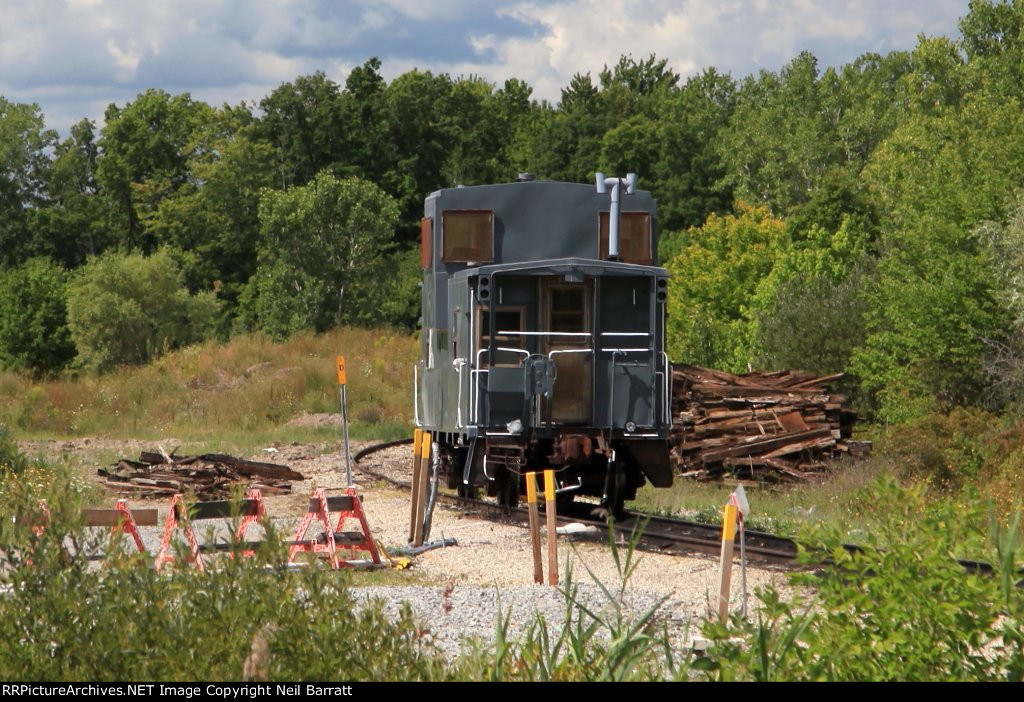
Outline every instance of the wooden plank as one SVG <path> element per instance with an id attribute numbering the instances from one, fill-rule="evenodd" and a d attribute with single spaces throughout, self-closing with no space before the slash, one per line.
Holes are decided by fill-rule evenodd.
<path id="1" fill-rule="evenodd" d="M 119 525 L 122 519 L 122 513 L 115 509 L 84 509 L 83 514 L 83 525 L 87 527 L 113 527 Z M 153 508 L 131 509 L 130 511 L 137 526 L 157 526 L 158 522 L 158 510 Z"/>
<path id="2" fill-rule="evenodd" d="M 772 451 L 762 454 L 766 458 L 774 458 L 794 453 L 805 450 L 817 448 L 828 448 L 835 445 L 835 441 L 830 434 L 826 436 L 814 439 L 810 439 L 793 444 L 788 444 Z"/>
<path id="3" fill-rule="evenodd" d="M 283 465 L 268 463 L 249 461 L 222 454 L 205 454 L 198 457 L 202 460 L 229 466 L 241 474 L 246 476 L 255 475 L 262 477 L 290 480 L 305 480 L 303 475 Z"/>
<path id="4" fill-rule="evenodd" d="M 778 435 L 767 438 L 760 438 L 741 442 L 736 445 L 712 451 L 705 452 L 702 457 L 703 463 L 710 463 L 732 457 L 748 455 L 757 455 L 785 447 L 791 444 L 823 438 L 827 438 L 832 442 L 830 430 L 813 430 L 811 431 Z"/>
<path id="5" fill-rule="evenodd" d="M 810 428 L 800 413 L 795 411 L 783 414 L 777 417 L 779 424 L 783 427 L 786 432 L 797 432 L 808 431 Z"/>
<path id="6" fill-rule="evenodd" d="M 327 497 L 327 507 L 331 512 L 346 511 L 350 511 L 354 509 L 354 500 L 353 496 L 344 495 L 340 496 L 331 496 Z M 316 513 L 319 508 L 319 502 L 314 498 L 310 498 L 307 512 Z"/>
<path id="7" fill-rule="evenodd" d="M 225 500 L 196 502 L 188 507 L 189 516 L 190 520 L 203 520 L 219 518 L 229 518 L 236 514 L 240 517 L 257 515 L 259 502 L 255 500 L 244 499 L 236 501 Z"/>

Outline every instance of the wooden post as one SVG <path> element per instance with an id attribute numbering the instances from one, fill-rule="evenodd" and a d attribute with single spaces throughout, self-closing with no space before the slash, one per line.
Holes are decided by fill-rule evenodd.
<path id="1" fill-rule="evenodd" d="M 418 501 L 418 489 L 420 485 L 419 475 L 421 468 L 421 445 L 422 429 L 416 428 L 414 432 L 413 447 L 412 475 L 411 486 L 410 519 L 409 534 L 408 539 L 411 544 L 413 542 L 415 535 L 416 514 Z"/>
<path id="2" fill-rule="evenodd" d="M 737 507 L 730 503 L 725 506 L 723 514 L 722 540 L 720 570 L 719 618 L 723 623 L 728 619 L 731 584 L 732 563 L 734 555 L 734 548 L 737 519 Z"/>
<path id="3" fill-rule="evenodd" d="M 423 546 L 425 506 L 430 463 L 431 445 L 431 433 L 423 430 L 421 438 L 419 481 L 416 498 L 415 511 L 414 533 L 412 543 L 414 547 Z"/>
<path id="4" fill-rule="evenodd" d="M 544 584 L 542 554 L 541 549 L 540 528 L 537 498 L 537 472 L 527 472 L 526 476 L 528 508 L 534 567 L 534 581 L 538 584 Z"/>
<path id="5" fill-rule="evenodd" d="M 544 470 L 544 477 L 546 508 L 547 532 L 548 564 L 548 584 L 552 586 L 558 586 L 558 570 L 556 512 L 556 504 L 554 470 Z"/>

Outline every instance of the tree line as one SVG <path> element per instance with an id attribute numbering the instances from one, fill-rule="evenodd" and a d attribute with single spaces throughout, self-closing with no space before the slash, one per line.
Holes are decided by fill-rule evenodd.
<path id="1" fill-rule="evenodd" d="M 660 203 L 660 260 L 673 274 L 668 342 L 674 359 L 732 370 L 776 366 L 849 373 L 846 383 L 861 407 L 888 423 L 959 405 L 1018 406 L 1024 390 L 1024 0 L 972 0 L 957 38 L 920 37 L 914 50 L 864 55 L 843 66 L 824 68 L 806 51 L 781 68 L 737 79 L 712 67 L 684 80 L 663 59 L 625 57 L 596 74 L 575 74 L 556 103 L 535 99 L 528 84 L 513 78 L 501 83 L 414 70 L 386 82 L 375 57 L 350 72 L 342 86 L 319 72 L 281 85 L 257 103 L 217 107 L 155 89 L 107 109 L 102 129 L 83 119 L 63 138 L 47 127 L 39 106 L 0 102 L 0 365 L 39 374 L 135 363 L 194 340 L 258 329 L 280 338 L 297 330 L 351 323 L 416 327 L 418 307 L 416 240 L 424 195 L 443 186 L 509 181 L 521 170 L 549 179 L 592 183 L 593 172 L 637 172 Z"/>

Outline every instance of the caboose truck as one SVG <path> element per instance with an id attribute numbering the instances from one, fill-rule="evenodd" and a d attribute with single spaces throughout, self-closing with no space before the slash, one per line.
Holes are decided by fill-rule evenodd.
<path id="1" fill-rule="evenodd" d="M 668 451 L 672 373 L 664 347 L 667 271 L 652 265 L 657 233 L 656 203 L 649 193 L 635 190 L 635 174 L 625 179 L 598 177 L 598 187 L 569 183 L 536 181 L 525 173 L 518 182 L 438 190 L 427 197 L 421 231 L 423 280 L 421 354 L 414 376 L 416 425 L 434 434 L 435 452 L 448 487 L 473 497 L 482 489 L 505 505 L 517 505 L 524 470 L 556 468 L 559 500 L 571 500 L 576 494 L 600 497 L 603 513 L 616 513 L 646 480 L 661 488 L 673 483 Z"/>

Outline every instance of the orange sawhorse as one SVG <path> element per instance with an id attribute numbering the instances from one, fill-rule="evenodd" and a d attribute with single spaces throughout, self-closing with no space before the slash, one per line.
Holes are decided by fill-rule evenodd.
<path id="1" fill-rule="evenodd" d="M 245 557 L 253 556 L 259 543 L 244 541 L 248 528 L 253 524 L 265 521 L 266 515 L 261 492 L 255 489 L 247 491 L 245 499 L 237 501 L 220 501 L 198 502 L 186 507 L 182 494 L 176 494 L 172 497 L 164 528 L 161 546 L 156 558 L 156 567 L 159 572 L 165 564 L 176 561 L 176 557 L 171 551 L 173 538 L 179 528 L 183 530 L 189 552 L 185 559 L 201 571 L 205 569 L 201 553 L 215 551 L 232 551 L 232 556 L 236 552 Z M 192 521 L 230 518 L 237 515 L 243 517 L 234 534 L 233 543 L 200 544 L 192 527 Z"/>
<path id="2" fill-rule="evenodd" d="M 326 554 L 333 568 L 354 567 L 352 560 L 339 559 L 338 550 L 366 551 L 374 565 L 381 565 L 380 553 L 372 536 L 362 505 L 362 501 L 354 487 L 346 487 L 343 495 L 327 497 L 323 489 L 317 489 L 310 498 L 308 508 L 290 544 L 288 562 L 292 564 L 300 553 Z M 306 538 L 307 530 L 315 522 L 322 528 L 321 534 L 311 539 Z M 344 531 L 345 523 L 352 518 L 359 523 L 359 531 Z M 336 513 L 337 517 L 333 527 L 331 521 L 331 511 Z"/>

